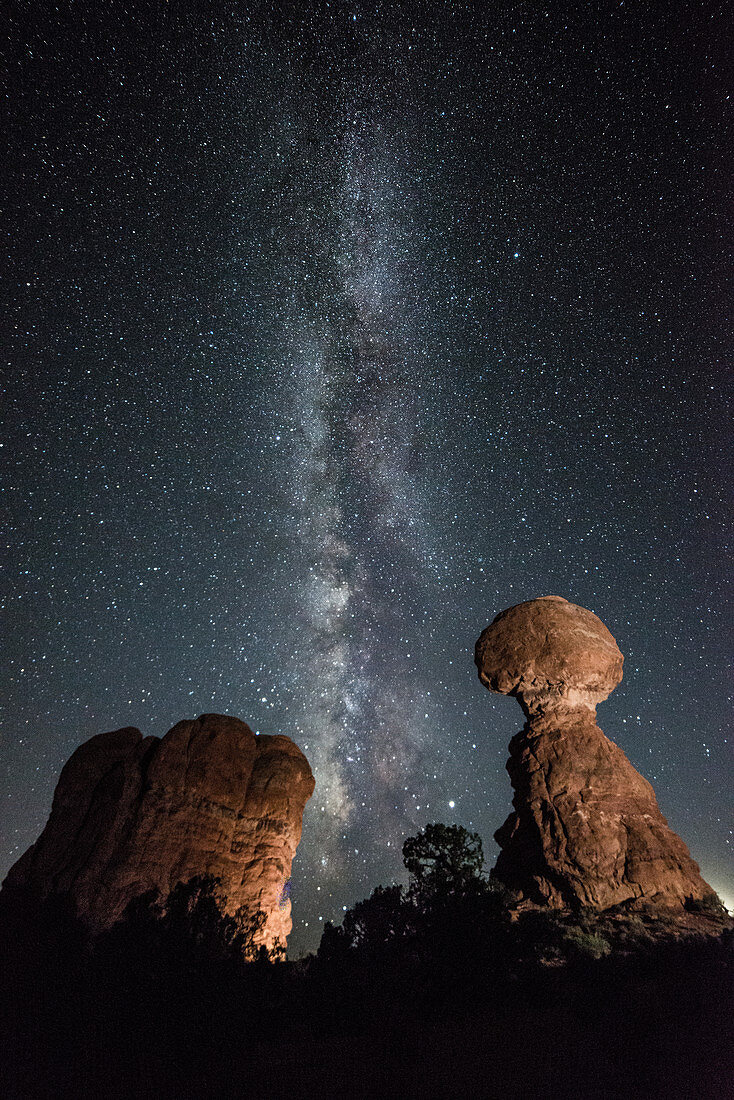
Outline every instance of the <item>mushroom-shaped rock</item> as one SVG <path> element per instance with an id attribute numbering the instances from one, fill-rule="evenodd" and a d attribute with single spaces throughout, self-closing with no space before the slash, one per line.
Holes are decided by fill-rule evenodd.
<path id="1" fill-rule="evenodd" d="M 622 679 L 623 657 L 612 634 L 595 614 L 558 596 L 546 596 L 514 606 L 500 613 L 481 635 L 476 645 L 475 657 L 481 681 L 493 692 L 517 696 L 527 713 L 542 708 L 585 706 L 592 710 L 612 692 Z"/>
<path id="2" fill-rule="evenodd" d="M 307 758 L 287 736 L 256 736 L 245 723 L 231 716 L 210 714 L 177 723 L 163 738 L 147 737 L 131 727 L 95 736 L 76 750 L 63 769 L 56 789 L 50 818 L 41 836 L 10 870 L 3 889 L 22 891 L 27 898 L 67 895 L 80 918 L 95 932 L 118 921 L 129 901 L 154 888 L 164 899 L 176 884 L 204 875 L 219 879 L 219 905 L 230 915 L 243 907 L 249 914 L 264 913 L 264 922 L 255 939 L 269 949 L 284 943 L 291 929 L 290 902 L 284 891 L 301 833 L 303 809 L 315 786 Z"/>
<path id="3" fill-rule="evenodd" d="M 671 830 L 660 811 L 652 786 L 637 772 L 621 749 L 596 726 L 595 707 L 621 682 L 623 658 L 611 633 L 595 614 L 558 596 L 547 596 L 514 606 L 498 615 L 477 641 L 475 656 L 481 681 L 492 691 L 516 696 L 528 718 L 525 728 L 512 739 L 507 767 L 514 791 L 514 811 L 494 837 L 502 848 L 493 874 L 518 894 L 521 904 L 564 908 L 582 905 L 604 908 L 628 901 L 678 907 L 688 898 L 699 899 L 713 895 L 682 840 Z"/>

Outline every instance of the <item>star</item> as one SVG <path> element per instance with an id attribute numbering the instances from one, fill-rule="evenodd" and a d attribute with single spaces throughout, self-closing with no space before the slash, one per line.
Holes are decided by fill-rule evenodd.
<path id="1" fill-rule="evenodd" d="M 595 14 L 523 9 L 523 25 L 488 6 L 468 19 L 360 4 L 358 12 L 301 4 L 280 24 L 268 5 L 170 19 L 102 20 L 82 1 L 68 19 L 46 7 L 12 23 L 18 61 L 8 99 L 14 150 L 8 183 L 7 421 L 3 491 L 7 529 L 4 776 L 2 875 L 44 827 L 60 768 L 83 739 L 130 724 L 159 736 L 179 719 L 214 710 L 235 714 L 261 732 L 289 735 L 307 754 L 317 779 L 293 869 L 293 953 L 316 949 L 320 923 L 402 874 L 401 843 L 446 810 L 482 838 L 490 866 L 512 793 L 503 762 L 518 724 L 510 701 L 491 701 L 476 679 L 471 650 L 480 632 L 503 607 L 552 592 L 596 611 L 626 653 L 624 685 L 606 705 L 605 728 L 655 786 L 661 806 L 713 884 L 734 894 L 726 830 L 725 595 L 726 328 L 715 305 L 725 297 L 723 87 L 725 37 L 705 13 L 690 12 L 685 27 L 622 7 L 600 33 Z"/>

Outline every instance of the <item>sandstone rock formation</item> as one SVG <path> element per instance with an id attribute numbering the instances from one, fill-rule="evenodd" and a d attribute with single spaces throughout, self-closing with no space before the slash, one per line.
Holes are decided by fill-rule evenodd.
<path id="1" fill-rule="evenodd" d="M 145 737 L 132 726 L 93 737 L 75 751 L 61 772 L 49 820 L 39 839 L 11 869 L 4 885 L 39 897 L 64 893 L 71 898 L 81 919 L 93 930 L 102 930 L 118 920 L 130 900 L 155 887 L 164 898 L 179 881 L 186 882 L 198 875 L 211 875 L 221 879 L 221 907 L 229 914 L 244 906 L 249 913 L 264 912 L 266 921 L 256 938 L 268 948 L 284 943 L 291 928 L 290 901 L 283 893 L 301 834 L 303 809 L 315 786 L 308 762 L 296 745 L 284 736 L 256 736 L 244 722 L 229 716 L 207 715 L 177 723 L 163 738 Z"/>
<path id="2" fill-rule="evenodd" d="M 679 907 L 687 898 L 715 897 L 681 839 L 670 829 L 658 806 L 652 786 L 634 768 L 622 750 L 605 736 L 596 723 L 596 706 L 621 682 L 623 658 L 611 633 L 593 613 L 558 596 L 547 596 L 515 606 L 501 613 L 478 639 L 475 655 L 481 681 L 492 691 L 517 697 L 528 719 L 524 729 L 512 739 L 507 767 L 514 789 L 513 812 L 495 836 L 501 848 L 494 874 L 519 895 L 522 903 L 562 908 L 584 905 L 604 909 L 623 902 Z"/>

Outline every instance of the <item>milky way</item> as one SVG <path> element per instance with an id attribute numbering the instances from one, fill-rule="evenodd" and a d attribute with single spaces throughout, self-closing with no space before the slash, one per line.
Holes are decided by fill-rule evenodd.
<path id="1" fill-rule="evenodd" d="M 521 716 L 510 700 L 493 700 L 475 680 L 473 641 L 501 608 L 551 592 L 595 610 L 626 653 L 624 682 L 600 713 L 600 723 L 655 785 L 662 808 L 714 885 L 731 896 L 726 717 L 726 378 L 726 30 L 723 13 L 596 6 L 568 17 L 551 7 L 468 5 L 216 5 L 192 14 L 140 3 L 49 10 L 16 2 L 11 8 L 11 134 L 5 462 L 7 540 L 2 872 L 39 835 L 62 763 L 85 737 L 130 723 L 159 736 L 180 718 L 214 710 L 238 715 L 259 731 L 285 733 L 303 746 L 318 778 L 293 871 L 294 952 L 316 947 L 323 923 L 401 871 L 401 841 L 431 820 L 457 821 L 481 832 L 490 862 L 511 795 L 503 761 Z"/>
<path id="2" fill-rule="evenodd" d="M 298 562 L 290 588 L 291 612 L 283 614 L 292 662 L 288 677 L 294 699 L 295 731 L 313 763 L 319 785 L 310 828 L 316 842 L 304 854 L 318 865 L 310 871 L 335 888 L 356 862 L 367 885 L 378 871 L 371 847 L 398 846 L 407 819 L 426 797 L 424 749 L 436 739 L 425 723 L 425 699 L 430 697 L 430 681 L 410 652 L 410 641 L 423 604 L 440 593 L 441 560 L 420 477 L 424 463 L 423 426 L 434 420 L 441 395 L 440 376 L 422 348 L 427 292 L 417 261 L 425 229 L 411 186 L 409 115 L 395 112 L 395 72 L 405 51 L 394 50 L 370 80 L 348 90 L 335 105 L 332 134 L 318 157 L 319 173 L 294 176 L 296 210 L 318 211 L 319 249 L 290 240 L 282 263 L 290 301 L 284 316 L 284 381 L 270 415 L 284 454 L 282 477 L 290 492 L 289 562 Z M 298 159 L 304 152 L 291 133 L 283 159 Z M 382 88 L 389 77 L 393 96 L 386 103 Z"/>

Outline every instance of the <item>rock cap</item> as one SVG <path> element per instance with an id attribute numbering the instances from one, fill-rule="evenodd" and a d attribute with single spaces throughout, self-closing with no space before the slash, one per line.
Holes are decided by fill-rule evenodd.
<path id="1" fill-rule="evenodd" d="M 597 704 L 607 698 L 622 679 L 623 656 L 612 634 L 594 613 L 559 596 L 551 595 L 534 599 L 514 606 L 500 613 L 482 633 L 476 644 L 475 659 L 481 682 L 493 692 L 516 696 L 527 713 L 551 709 L 570 709 L 585 707 L 594 711 Z"/>

